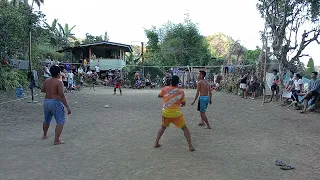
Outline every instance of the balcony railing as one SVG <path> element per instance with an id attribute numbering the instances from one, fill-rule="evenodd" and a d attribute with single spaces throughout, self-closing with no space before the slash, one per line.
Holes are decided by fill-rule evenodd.
<path id="1" fill-rule="evenodd" d="M 91 69 L 94 69 L 95 66 L 98 65 L 102 71 L 112 69 L 121 69 L 126 66 L 125 60 L 121 59 L 110 59 L 104 58 L 100 58 L 98 59 L 91 59 L 89 63 Z"/>

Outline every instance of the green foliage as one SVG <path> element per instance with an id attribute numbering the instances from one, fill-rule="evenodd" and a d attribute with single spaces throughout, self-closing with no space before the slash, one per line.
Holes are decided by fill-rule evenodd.
<path id="1" fill-rule="evenodd" d="M 35 59 L 42 59 L 42 60 L 47 58 L 49 57 L 53 59 L 58 60 L 60 61 L 65 60 L 65 54 L 60 53 L 56 52 L 57 51 L 53 48 L 47 45 L 38 45 L 33 52 L 33 54 L 35 57 Z"/>
<path id="2" fill-rule="evenodd" d="M 1 78 L 0 85 L 0 90 L 2 90 L 6 91 L 14 89 L 19 86 L 25 87 L 28 84 L 27 75 L 25 71 L 13 69 L 9 66 L 5 65 L 0 65 L 0 80 Z"/>
<path id="3" fill-rule="evenodd" d="M 44 17 L 40 12 L 32 13 L 29 6 L 25 4 L 21 4 L 18 6 L 14 6 L 6 0 L 1 0 L 0 3 L 0 35 L 1 39 L 0 44 L 0 59 L 8 56 L 11 57 L 22 56 L 26 58 L 27 56 L 26 52 L 28 52 L 28 37 L 29 35 L 28 30 L 31 29 L 34 34 L 33 39 L 35 44 L 38 39 L 35 34 L 39 25 L 40 20 Z"/>
<path id="4" fill-rule="evenodd" d="M 49 36 L 50 42 L 49 42 L 54 48 L 59 49 L 75 45 L 75 44 L 77 40 L 72 32 L 72 30 L 76 27 L 74 26 L 70 28 L 69 29 L 69 25 L 66 23 L 63 27 L 60 23 L 59 24 L 57 19 L 54 19 L 51 25 L 44 21 L 45 27 L 49 32 Z"/>
<path id="5" fill-rule="evenodd" d="M 247 50 L 245 53 L 245 64 L 248 65 L 248 64 L 251 65 L 256 63 L 259 59 L 260 53 L 261 53 L 261 49 L 258 48 L 254 50 Z"/>
<path id="6" fill-rule="evenodd" d="M 83 42 L 84 44 L 96 42 L 102 42 L 103 40 L 102 36 L 94 36 L 88 33 L 86 33 L 86 38 Z"/>
<path id="7" fill-rule="evenodd" d="M 198 28 L 195 24 L 191 22 L 187 17 L 183 23 L 176 24 L 168 23 L 164 25 L 160 28 L 152 27 L 154 28 L 145 31 L 148 39 L 148 43 L 146 57 L 149 57 L 145 60 L 151 64 L 162 65 L 176 66 L 183 65 L 198 65 L 203 66 L 208 64 L 210 57 L 209 45 L 204 37 L 200 33 Z"/>
<path id="8" fill-rule="evenodd" d="M 315 71 L 314 60 L 311 58 L 310 58 L 307 65 L 307 78 L 310 78 L 313 71 L 314 72 Z"/>
<path id="9" fill-rule="evenodd" d="M 207 36 L 206 38 L 209 44 L 210 51 L 212 56 L 216 58 L 222 58 L 226 59 L 230 52 L 232 44 L 235 42 L 231 37 L 225 34 L 221 33 L 217 33 L 210 36 Z"/>

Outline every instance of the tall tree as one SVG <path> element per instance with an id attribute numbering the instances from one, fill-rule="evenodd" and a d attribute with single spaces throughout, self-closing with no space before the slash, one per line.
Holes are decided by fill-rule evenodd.
<path id="1" fill-rule="evenodd" d="M 261 49 L 258 47 L 257 46 L 255 50 L 247 50 L 245 53 L 245 64 L 254 64 L 259 60 L 260 52 L 261 54 Z"/>
<path id="2" fill-rule="evenodd" d="M 282 67 L 293 69 L 297 67 L 295 65 L 300 63 L 300 58 L 309 55 L 302 53 L 308 45 L 313 42 L 320 44 L 319 38 L 320 32 L 319 18 L 320 6 L 320 0 L 258 0 L 257 8 L 263 18 L 264 18 L 267 29 L 266 33 L 270 34 L 268 39 L 271 40 L 272 46 L 272 52 L 276 59 L 279 63 L 280 71 Z M 288 54 L 293 54 L 292 59 L 287 60 Z M 307 28 L 306 24 L 308 24 L 310 28 Z"/>
<path id="3" fill-rule="evenodd" d="M 307 76 L 309 79 L 313 71 L 314 72 L 315 71 L 314 60 L 311 58 L 310 58 L 307 65 Z"/>
<path id="4" fill-rule="evenodd" d="M 221 33 L 217 33 L 210 36 L 207 36 L 206 38 L 209 44 L 209 46 L 212 56 L 216 58 L 222 58 L 226 59 L 230 52 L 231 46 L 232 45 L 234 41 L 233 38 L 225 34 Z"/>
<path id="5" fill-rule="evenodd" d="M 191 21 L 187 14 L 183 23 L 175 24 L 169 22 L 160 28 L 153 27 L 153 28 L 145 31 L 148 39 L 148 43 L 147 47 L 149 55 L 145 55 L 151 57 L 149 60 L 150 63 L 156 63 L 162 65 L 178 66 L 181 65 L 207 65 L 209 61 L 210 57 L 209 45 L 204 36 L 201 35 L 197 26 L 193 23 Z"/>
<path id="6" fill-rule="evenodd" d="M 28 31 L 26 31 L 31 25 L 31 29 L 33 33 L 39 32 L 39 28 L 41 29 L 39 22 L 44 16 L 40 12 L 32 13 L 29 6 L 21 2 L 19 6 L 15 6 L 11 3 L 6 0 L 0 0 L 0 35 L 1 39 L 0 44 L 0 57 L 4 57 L 8 56 L 13 57 L 18 57 L 22 59 L 26 59 L 26 52 L 28 52 Z M 39 37 L 40 36 L 33 36 L 34 42 L 32 43 L 36 43 Z"/>

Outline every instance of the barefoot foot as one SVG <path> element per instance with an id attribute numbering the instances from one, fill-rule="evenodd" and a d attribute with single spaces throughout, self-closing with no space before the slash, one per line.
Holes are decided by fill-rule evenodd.
<path id="1" fill-rule="evenodd" d="M 66 144 L 64 143 L 66 142 L 59 140 L 61 141 L 55 142 L 54 141 L 54 145 Z"/>
<path id="2" fill-rule="evenodd" d="M 159 144 L 156 144 L 155 143 L 154 148 L 158 148 L 162 145 Z"/>
<path id="3" fill-rule="evenodd" d="M 200 126 L 204 126 L 206 124 L 202 123 L 197 124 Z"/>
<path id="4" fill-rule="evenodd" d="M 190 152 L 195 151 L 195 148 L 193 147 L 189 147 L 189 151 L 192 151 Z"/>
<path id="5" fill-rule="evenodd" d="M 42 139 L 47 139 L 49 137 L 47 136 L 43 136 Z"/>

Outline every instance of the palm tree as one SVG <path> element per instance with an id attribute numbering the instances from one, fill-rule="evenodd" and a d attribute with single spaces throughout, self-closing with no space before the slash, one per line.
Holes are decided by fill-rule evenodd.
<path id="1" fill-rule="evenodd" d="M 60 33 L 58 29 L 57 30 L 58 19 L 54 19 L 52 23 L 51 24 L 50 26 L 46 21 L 43 21 L 45 25 L 45 26 L 49 31 L 51 35 L 50 39 L 50 43 L 53 47 L 58 48 L 58 47 L 61 48 L 61 44 L 62 40 L 60 37 Z"/>
<path id="2" fill-rule="evenodd" d="M 70 46 L 70 42 L 73 41 L 73 42 L 77 40 L 73 33 L 72 32 L 72 31 L 75 27 L 75 25 L 69 29 L 69 25 L 66 23 L 64 27 L 59 23 L 58 22 L 59 32 L 58 30 L 59 34 L 58 37 L 59 35 L 59 37 L 62 41 L 62 47 L 66 47 Z"/>

